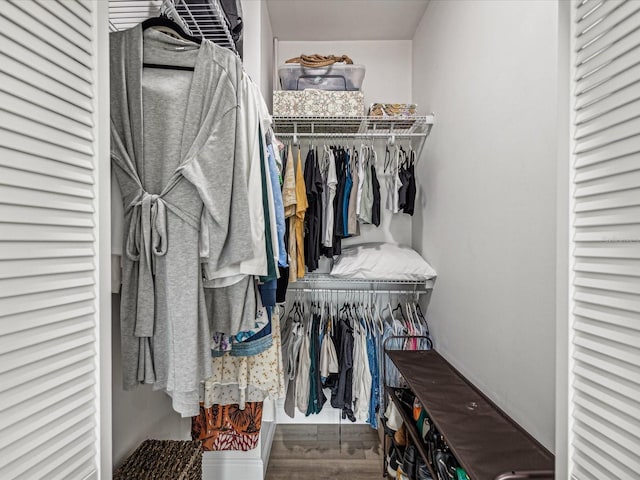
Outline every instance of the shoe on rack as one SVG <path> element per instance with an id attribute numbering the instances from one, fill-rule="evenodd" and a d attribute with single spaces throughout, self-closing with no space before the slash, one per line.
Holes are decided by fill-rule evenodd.
<path id="1" fill-rule="evenodd" d="M 418 457 L 416 464 L 416 471 L 415 480 L 434 480 L 427 466 L 422 457 Z"/>
<path id="2" fill-rule="evenodd" d="M 406 446 L 407 444 L 407 438 L 406 431 L 404 423 L 402 423 L 398 429 L 396 431 L 394 435 L 394 440 L 396 444 L 397 445 L 402 446 Z"/>
<path id="3" fill-rule="evenodd" d="M 397 474 L 397 470 L 400 462 L 400 456 L 398 450 L 395 446 L 391 446 L 389 454 L 387 457 L 387 472 L 391 477 L 396 478 Z"/>
<path id="4" fill-rule="evenodd" d="M 402 470 L 409 478 L 414 479 L 416 478 L 416 461 L 417 453 L 416 449 L 414 445 L 408 445 L 405 450 L 404 455 L 402 461 Z"/>
<path id="5" fill-rule="evenodd" d="M 396 480 L 411 480 L 405 473 L 402 468 L 402 465 L 399 464 L 397 469 L 396 476 Z"/>

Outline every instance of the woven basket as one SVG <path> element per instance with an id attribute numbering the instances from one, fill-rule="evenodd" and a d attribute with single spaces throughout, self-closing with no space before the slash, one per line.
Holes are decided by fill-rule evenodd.
<path id="1" fill-rule="evenodd" d="M 188 441 L 177 441 L 145 440 L 113 475 L 113 480 L 202 480 L 202 450 L 200 442 Z"/>

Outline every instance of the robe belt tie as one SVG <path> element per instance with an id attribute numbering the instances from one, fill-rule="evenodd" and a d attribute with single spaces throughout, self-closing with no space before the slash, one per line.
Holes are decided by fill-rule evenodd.
<path id="1" fill-rule="evenodd" d="M 165 255 L 167 250 L 167 220 L 166 216 L 167 204 L 160 195 L 143 192 L 128 206 L 127 210 L 133 209 L 126 246 L 126 251 L 128 258 L 134 261 L 139 261 L 142 254 L 147 265 L 151 267 L 153 273 L 155 273 L 155 257 Z"/>
<path id="2" fill-rule="evenodd" d="M 156 258 L 163 256 L 167 253 L 168 244 L 167 223 L 167 210 L 170 210 L 198 231 L 200 227 L 199 219 L 166 201 L 159 195 L 141 191 L 137 197 L 127 206 L 125 214 L 132 210 L 125 250 L 127 257 L 131 260 L 138 263 L 138 292 L 136 321 L 134 335 L 140 337 L 153 337 L 155 313 L 155 286 Z"/>

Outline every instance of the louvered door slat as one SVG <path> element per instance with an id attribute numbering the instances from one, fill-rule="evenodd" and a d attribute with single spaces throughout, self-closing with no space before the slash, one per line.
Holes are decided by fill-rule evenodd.
<path id="1" fill-rule="evenodd" d="M 53 75 L 45 69 L 41 69 L 39 65 L 26 62 L 18 57 L 18 58 L 6 54 L 0 49 L 0 61 L 5 67 L 4 74 L 24 83 L 28 86 L 36 88 L 47 94 L 58 97 L 67 104 L 64 108 L 79 114 L 92 111 L 92 103 L 90 97 L 76 95 L 78 92 L 63 82 L 57 77 Z M 72 106 L 80 107 L 81 111 L 68 108 Z"/>
<path id="2" fill-rule="evenodd" d="M 82 3 L 77 0 L 61 0 L 58 2 L 68 10 L 74 14 L 77 19 L 86 25 L 90 27 L 91 23 L 86 21 L 86 17 L 87 9 Z M 74 21 L 74 25 L 76 29 L 83 28 Z"/>
<path id="3" fill-rule="evenodd" d="M 6 92 L 7 94 L 24 100 L 47 111 L 52 112 L 60 116 L 82 124 L 86 127 L 92 127 L 92 116 L 90 111 L 78 112 L 77 109 L 71 107 L 67 102 L 55 95 L 36 86 L 28 84 L 19 79 L 0 72 L 0 91 Z"/>
<path id="4" fill-rule="evenodd" d="M 598 40 L 602 40 L 603 36 L 610 34 L 613 28 L 622 22 L 638 9 L 638 5 L 634 2 L 628 2 L 624 0 L 610 0 L 603 5 L 598 13 L 598 21 L 590 26 L 586 31 L 578 36 L 575 47 L 576 51 L 582 50 L 592 43 Z"/>
<path id="5" fill-rule="evenodd" d="M 630 480 L 636 478 L 640 467 L 640 373 L 640 3 L 633 1 L 574 2 L 573 18 L 574 26 L 572 45 L 574 72 L 573 99 L 574 106 L 573 219 L 572 223 L 574 300 L 571 326 L 570 419 L 569 469 L 572 480 Z"/>
<path id="6" fill-rule="evenodd" d="M 0 479 L 5 480 L 85 480 L 98 478 L 97 423 L 97 288 L 96 257 L 98 237 L 96 227 L 96 75 L 95 68 L 97 1 L 6 0 L 0 10 Z"/>
<path id="7" fill-rule="evenodd" d="M 576 18 L 584 19 L 583 20 L 585 24 L 590 24 L 595 20 L 587 20 L 588 17 L 594 18 L 593 12 L 599 9 L 604 9 L 602 8 L 605 4 L 604 0 L 586 0 L 578 3 L 576 10 Z M 618 3 L 624 0 L 616 0 Z M 599 13 L 603 11 L 602 10 L 599 11 Z"/>
<path id="8" fill-rule="evenodd" d="M 52 143 L 44 139 L 22 133 L 12 124 L 9 129 L 5 130 L 0 126 L 0 139 L 4 148 L 24 153 L 31 155 L 74 165 L 90 169 L 92 160 L 92 152 L 83 152 L 73 149 L 67 148 L 66 145 L 59 145 L 58 142 Z M 54 129 L 49 129 L 49 133 L 53 134 L 56 140 L 57 135 Z M 29 142 L 25 142 L 25 137 L 29 137 Z"/>
<path id="9" fill-rule="evenodd" d="M 7 167 L 4 172 L 8 174 L 12 171 L 27 172 L 69 181 L 68 187 L 72 188 L 77 184 L 93 185 L 94 181 L 91 170 L 83 167 L 71 164 L 67 161 L 63 162 L 57 161 L 49 157 L 41 157 L 33 155 L 20 151 L 7 149 L 0 146 L 0 168 Z M 49 186 L 52 178 L 47 178 L 40 187 L 45 191 L 48 189 L 55 192 L 59 191 Z M 0 177 L 0 182 L 7 185 L 13 185 L 14 182 L 3 181 L 5 177 Z M 89 199 L 92 195 L 91 186 L 84 195 Z"/>
<path id="10" fill-rule="evenodd" d="M 617 42 L 602 48 L 597 54 L 589 58 L 585 58 L 577 66 L 575 78 L 582 83 L 578 87 L 582 91 L 589 85 L 581 82 L 588 81 L 588 77 L 595 74 L 617 60 L 629 55 L 633 55 L 633 51 L 637 51 L 638 45 L 638 40 L 640 37 L 640 31 L 634 30 Z"/>
<path id="11" fill-rule="evenodd" d="M 35 38 L 42 42 L 39 46 L 47 45 L 46 53 L 56 51 L 72 60 L 69 65 L 88 66 L 91 62 L 91 52 L 89 39 L 60 19 L 56 14 L 71 15 L 65 8 L 55 2 L 48 2 L 43 5 L 36 2 L 28 4 L 13 0 L 7 0 L 16 10 L 8 9 L 7 14 L 10 15 L 17 27 L 32 32 Z M 73 73 L 91 83 L 90 73 L 76 69 Z M 47 18 L 51 23 L 44 24 L 40 19 Z M 47 3 L 52 4 L 46 9 Z M 66 32 L 63 34 L 57 33 L 60 31 Z"/>
<path id="12" fill-rule="evenodd" d="M 92 35 L 91 24 L 86 22 L 82 12 L 78 12 L 79 16 L 72 8 L 68 6 L 79 5 L 74 2 L 53 2 L 46 0 L 35 0 L 35 3 L 39 5 L 42 8 L 47 10 L 65 24 L 81 35 L 87 40 L 90 40 Z M 85 42 L 77 45 L 91 55 L 90 42 Z"/>

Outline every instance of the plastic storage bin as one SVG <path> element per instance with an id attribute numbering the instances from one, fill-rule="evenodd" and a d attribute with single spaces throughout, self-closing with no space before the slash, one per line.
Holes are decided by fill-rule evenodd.
<path id="1" fill-rule="evenodd" d="M 295 90 L 314 89 L 334 91 L 357 91 L 361 88 L 365 73 L 365 67 L 360 65 L 337 63 L 326 67 L 312 68 L 304 67 L 299 64 L 287 64 L 279 67 L 278 70 L 282 90 Z"/>

